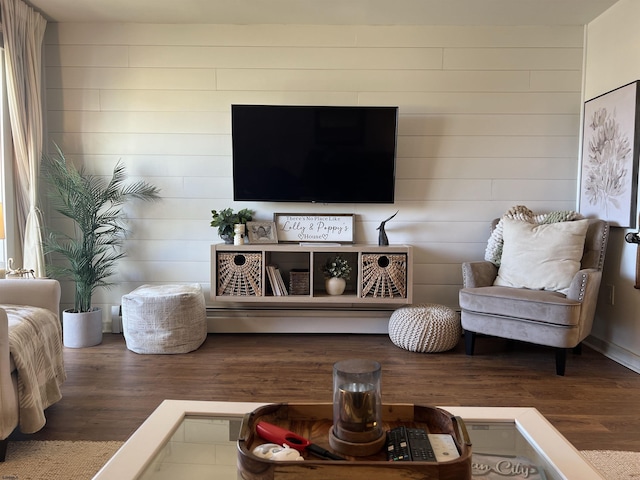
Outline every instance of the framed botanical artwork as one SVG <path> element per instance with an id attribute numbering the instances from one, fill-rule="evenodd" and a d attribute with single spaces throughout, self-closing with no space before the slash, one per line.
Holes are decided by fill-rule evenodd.
<path id="1" fill-rule="evenodd" d="M 275 223 L 270 221 L 251 221 L 246 224 L 249 241 L 250 244 L 265 244 L 278 243 L 277 233 Z"/>
<path id="2" fill-rule="evenodd" d="M 639 89 L 640 81 L 635 81 L 585 102 L 581 167 L 579 212 L 587 217 L 596 217 L 608 221 L 612 227 L 635 228 L 636 224 L 638 177 L 638 166 L 640 150 L 640 136 L 637 131 L 640 125 L 640 100 Z"/>

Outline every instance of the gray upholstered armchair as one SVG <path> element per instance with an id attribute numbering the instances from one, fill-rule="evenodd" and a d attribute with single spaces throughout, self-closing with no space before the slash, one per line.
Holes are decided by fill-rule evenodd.
<path id="1" fill-rule="evenodd" d="M 568 278 L 567 288 L 561 291 L 530 288 L 518 288 L 496 280 L 504 264 L 499 267 L 489 261 L 462 263 L 463 287 L 459 293 L 462 326 L 465 333 L 465 347 L 467 355 L 473 355 L 476 333 L 556 347 L 556 373 L 564 376 L 567 349 L 579 350 L 580 343 L 589 335 L 594 318 L 609 230 L 608 222 L 592 219 L 582 222 L 587 224 L 581 258 L 576 266 L 577 273 Z M 548 243 L 540 239 L 532 248 Z M 537 262 L 542 271 L 545 262 Z M 507 238 L 505 229 L 505 253 L 507 248 Z M 514 255 L 515 263 L 522 257 Z M 498 221 L 494 220 L 492 228 L 496 227 Z M 560 248 L 567 242 L 559 242 Z"/>

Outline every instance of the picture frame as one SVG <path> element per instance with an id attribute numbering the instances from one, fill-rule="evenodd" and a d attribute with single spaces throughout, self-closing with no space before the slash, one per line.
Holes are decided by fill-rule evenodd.
<path id="1" fill-rule="evenodd" d="M 354 243 L 355 214 L 317 214 L 295 213 L 274 213 L 274 221 L 276 225 L 277 233 L 279 241 L 285 243 Z"/>
<path id="2" fill-rule="evenodd" d="M 612 227 L 637 228 L 636 218 L 638 206 L 638 168 L 640 152 L 640 140 L 637 130 L 640 125 L 640 81 L 636 80 L 585 102 L 584 108 L 582 152 L 580 170 L 580 183 L 579 212 L 586 217 L 594 217 L 608 221 Z"/>
<path id="3" fill-rule="evenodd" d="M 250 221 L 246 223 L 246 227 L 249 241 L 250 244 L 271 244 L 278 243 L 277 231 L 275 222 L 269 221 Z"/>

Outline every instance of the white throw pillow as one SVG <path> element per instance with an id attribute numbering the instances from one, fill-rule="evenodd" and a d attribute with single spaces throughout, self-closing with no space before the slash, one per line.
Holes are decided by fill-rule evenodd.
<path id="1" fill-rule="evenodd" d="M 583 253 L 588 223 L 587 219 L 539 225 L 507 218 L 502 218 L 504 242 L 501 263 L 494 285 L 554 291 L 566 294 L 574 276 L 580 268 L 580 263 Z"/>

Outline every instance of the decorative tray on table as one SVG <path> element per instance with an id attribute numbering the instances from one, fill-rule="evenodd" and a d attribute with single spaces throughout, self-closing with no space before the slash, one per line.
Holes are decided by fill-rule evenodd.
<path id="1" fill-rule="evenodd" d="M 268 442 L 256 434 L 256 426 L 261 420 L 291 431 L 332 452 L 329 442 L 329 432 L 332 426 L 333 407 L 332 403 L 320 404 L 294 404 L 283 403 L 263 406 L 244 417 L 238 442 L 238 469 L 242 480 L 299 480 L 371 480 L 381 478 L 393 480 L 471 480 L 471 445 L 462 419 L 436 407 L 401 404 L 382 404 L 383 430 L 387 431 L 401 425 L 425 429 L 428 433 L 445 434 L 451 435 L 460 454 L 459 458 L 445 462 L 407 461 L 388 461 L 386 449 L 382 448 L 377 454 L 365 457 L 353 457 L 340 454 L 346 460 L 327 460 L 303 453 L 304 461 L 276 461 L 259 457 L 251 452 L 255 447 Z"/>

